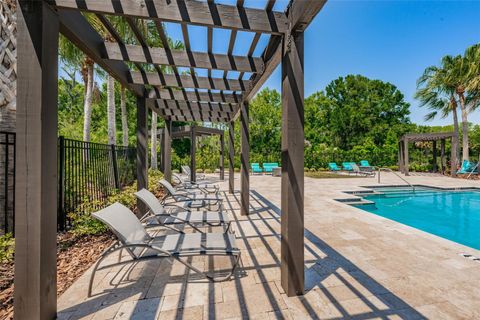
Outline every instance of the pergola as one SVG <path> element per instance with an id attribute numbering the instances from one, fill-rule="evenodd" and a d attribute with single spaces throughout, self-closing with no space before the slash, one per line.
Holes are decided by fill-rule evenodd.
<path id="1" fill-rule="evenodd" d="M 166 151 L 171 149 L 172 121 L 202 121 L 227 123 L 229 127 L 230 192 L 233 192 L 233 121 L 240 117 L 241 130 L 241 215 L 249 214 L 249 102 L 279 64 L 282 69 L 282 154 L 281 283 L 286 293 L 290 296 L 304 293 L 304 178 L 303 173 L 304 151 L 304 31 L 327 1 L 292 0 L 284 12 L 273 11 L 275 0 L 267 0 L 264 9 L 244 7 L 244 0 L 237 0 L 236 5 L 217 4 L 213 1 L 162 0 L 18 0 L 17 160 L 16 177 L 15 315 L 17 319 L 32 318 L 44 319 L 56 317 L 56 245 L 57 121 L 58 41 L 60 32 L 137 97 L 137 176 L 138 188 L 147 187 L 147 114 L 148 107 L 166 120 L 164 143 Z M 185 50 L 171 50 L 163 26 L 164 22 L 180 24 L 183 32 Z M 188 25 L 204 26 L 207 30 L 207 53 L 191 50 Z M 137 24 L 138 20 L 154 20 L 163 47 L 150 48 Z M 213 51 L 213 31 L 216 27 L 231 30 L 227 54 L 218 54 Z M 136 37 L 137 45 L 127 44 L 110 21 L 110 16 L 119 16 L 126 20 Z M 239 32 L 251 32 L 254 36 L 246 56 L 233 55 L 236 38 Z M 88 20 L 84 13 L 95 15 L 111 36 L 106 40 Z M 268 43 L 260 56 L 253 56 L 262 34 L 268 36 Z M 171 180 L 171 152 L 166 152 L 164 157 L 165 177 Z M 206 77 L 196 76 L 194 68 L 210 69 Z M 225 75 L 231 71 L 240 73 L 238 78 L 232 80 Z M 188 67 L 192 72 L 188 75 L 179 73 L 179 67 Z M 213 77 L 211 70 L 223 70 L 223 77 Z M 163 65 L 170 66 L 172 73 L 163 72 Z"/>
<path id="2" fill-rule="evenodd" d="M 440 153 L 442 174 L 444 173 L 446 168 L 445 159 L 445 145 L 446 139 L 451 139 L 451 173 L 453 177 L 456 173 L 456 151 L 458 147 L 458 138 L 456 134 L 452 132 L 441 132 L 439 133 L 412 133 L 406 134 L 399 139 L 398 149 L 399 163 L 399 168 L 401 172 L 408 176 L 409 174 L 409 159 L 408 144 L 411 142 L 432 142 L 433 146 L 433 172 L 438 172 L 437 163 L 437 141 L 440 141 Z"/>
<path id="3" fill-rule="evenodd" d="M 171 139 L 177 139 L 190 138 L 190 164 L 191 172 L 190 181 L 196 181 L 196 138 L 198 137 L 218 135 L 220 138 L 220 179 L 224 181 L 224 131 L 220 129 L 200 126 L 194 125 L 190 126 L 172 127 Z M 161 149 L 161 163 L 160 167 L 163 172 L 164 170 L 164 159 L 167 152 L 171 152 L 171 148 L 169 149 L 164 148 L 164 144 L 162 142 Z M 159 136 L 161 141 L 164 141 L 164 129 L 159 130 Z M 166 156 L 171 157 L 171 154 Z"/>

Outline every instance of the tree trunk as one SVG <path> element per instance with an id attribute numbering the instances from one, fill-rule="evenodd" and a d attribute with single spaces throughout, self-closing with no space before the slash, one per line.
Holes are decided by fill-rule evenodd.
<path id="1" fill-rule="evenodd" d="M 452 143 L 452 148 L 455 148 L 455 146 L 458 146 L 459 128 L 458 119 L 457 108 L 457 104 L 454 98 L 452 96 L 451 101 L 452 107 L 453 121 L 455 137 L 454 136 L 455 143 Z M 459 157 L 459 151 L 460 150 L 456 149 L 451 152 L 454 152 L 457 156 L 457 160 Z"/>
<path id="2" fill-rule="evenodd" d="M 123 142 L 123 146 L 128 146 L 128 128 L 127 115 L 128 117 L 126 106 L 126 102 L 125 89 L 122 85 L 121 88 L 120 95 L 121 115 L 122 124 Z"/>
<path id="3" fill-rule="evenodd" d="M 157 158 L 157 114 L 156 112 L 152 110 L 151 133 L 151 168 L 156 170 L 158 169 Z"/>
<path id="4" fill-rule="evenodd" d="M 107 83 L 107 103 L 108 125 L 108 144 L 116 145 L 116 128 L 115 99 L 115 95 L 114 78 L 108 74 Z"/>
<path id="5" fill-rule="evenodd" d="M 459 96 L 460 105 L 462 116 L 462 161 L 465 160 L 469 160 L 469 147 L 468 128 L 468 113 L 467 109 L 465 105 L 465 98 L 463 93 L 460 93 Z"/>
<path id="6" fill-rule="evenodd" d="M 92 104 L 93 95 L 94 79 L 94 64 L 92 60 L 88 60 L 84 63 L 86 64 L 87 76 L 85 85 L 86 91 L 85 89 L 84 104 L 84 117 L 83 136 L 83 140 L 89 142 L 90 140 L 90 130 L 91 124 Z"/>

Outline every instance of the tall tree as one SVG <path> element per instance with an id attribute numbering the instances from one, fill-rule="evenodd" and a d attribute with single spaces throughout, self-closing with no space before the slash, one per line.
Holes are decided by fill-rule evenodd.
<path id="1" fill-rule="evenodd" d="M 156 170 L 158 169 L 158 165 L 157 158 L 158 160 L 157 149 L 157 129 L 158 123 L 157 118 L 157 114 L 156 112 L 152 110 L 151 125 L 151 168 Z"/>
<path id="2" fill-rule="evenodd" d="M 122 85 L 120 88 L 120 102 L 121 112 L 122 132 L 122 140 L 123 146 L 128 146 L 128 133 L 129 135 L 128 128 L 128 114 L 126 104 L 126 98 L 125 89 Z"/>
<path id="3" fill-rule="evenodd" d="M 360 75 L 349 75 L 335 80 L 326 86 L 324 104 L 319 106 L 327 111 L 323 113 L 326 118 L 328 129 L 332 137 L 334 145 L 345 150 L 349 150 L 358 145 L 362 145 L 368 138 L 376 145 L 383 145 L 386 140 L 386 134 L 390 128 L 409 124 L 409 104 L 405 101 L 402 93 L 392 84 L 377 80 L 373 80 Z"/>
<path id="4" fill-rule="evenodd" d="M 115 83 L 114 79 L 111 75 L 107 75 L 107 116 L 108 122 L 107 120 L 108 126 L 108 143 L 116 146 L 116 125 L 115 90 Z"/>
<path id="5" fill-rule="evenodd" d="M 457 140 L 459 136 L 459 127 L 457 110 L 458 108 L 458 104 L 455 97 L 456 91 L 455 85 L 450 81 L 449 72 L 449 65 L 443 60 L 441 67 L 433 66 L 427 67 L 421 77 L 417 81 L 417 91 L 414 97 L 420 101 L 420 106 L 427 106 L 433 111 L 425 116 L 426 121 L 434 119 L 439 114 L 443 119 L 451 113 L 453 117 L 454 132 Z M 455 149 L 451 151 L 458 155 L 458 150 Z M 456 146 L 455 142 L 452 147 Z"/>

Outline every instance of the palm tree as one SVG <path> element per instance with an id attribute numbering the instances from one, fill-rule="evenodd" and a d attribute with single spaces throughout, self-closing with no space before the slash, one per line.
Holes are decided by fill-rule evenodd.
<path id="1" fill-rule="evenodd" d="M 157 154 L 157 128 L 158 124 L 157 119 L 157 114 L 156 112 L 152 110 L 151 127 L 151 168 L 156 170 L 158 169 Z"/>
<path id="2" fill-rule="evenodd" d="M 445 69 L 446 76 L 446 80 L 449 86 L 453 87 L 459 103 L 462 117 L 462 160 L 469 160 L 469 149 L 468 126 L 468 115 L 469 111 L 466 106 L 466 88 L 468 81 L 467 75 L 469 70 L 468 61 L 460 55 L 454 57 L 447 55 L 442 59 L 442 63 Z"/>
<path id="3" fill-rule="evenodd" d="M 62 62 L 71 66 L 79 66 L 82 79 L 84 83 L 84 112 L 83 135 L 83 140 L 88 142 L 90 139 L 90 132 L 91 122 L 92 106 L 94 86 L 94 61 L 84 54 L 66 38 L 61 35 L 59 39 L 59 49 L 60 59 Z"/>
<path id="4" fill-rule="evenodd" d="M 108 144 L 116 145 L 116 127 L 115 92 L 115 82 L 113 77 L 109 74 L 107 77 L 107 112 L 108 134 Z"/>
<path id="5" fill-rule="evenodd" d="M 457 115 L 458 104 L 455 97 L 456 89 L 449 80 L 447 67 L 442 60 L 442 67 L 433 66 L 427 67 L 422 75 L 417 82 L 417 91 L 414 97 L 420 101 L 420 107 L 427 106 L 433 111 L 424 117 L 428 121 L 439 115 L 443 118 L 447 117 L 451 113 L 453 116 L 453 123 L 455 136 L 454 140 L 458 140 L 459 133 L 458 114 Z M 452 148 L 455 148 L 457 141 L 453 141 Z M 458 150 L 454 149 L 453 152 L 458 155 Z"/>
<path id="6" fill-rule="evenodd" d="M 128 120 L 127 116 L 128 116 L 127 112 L 126 101 L 125 91 L 125 87 L 121 86 L 120 89 L 120 102 L 121 112 L 122 132 L 122 138 L 123 146 L 128 146 Z"/>

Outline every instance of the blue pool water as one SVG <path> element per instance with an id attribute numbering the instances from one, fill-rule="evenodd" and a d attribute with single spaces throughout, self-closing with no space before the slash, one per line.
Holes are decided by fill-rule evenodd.
<path id="1" fill-rule="evenodd" d="M 374 204 L 362 205 L 354 205 L 358 208 L 427 232 L 476 249 L 480 249 L 480 191 L 440 191 L 426 188 L 419 189 L 415 192 L 409 189 L 401 189 L 389 188 L 391 189 L 377 190 L 384 194 L 365 195 L 363 198 L 374 202 Z"/>

